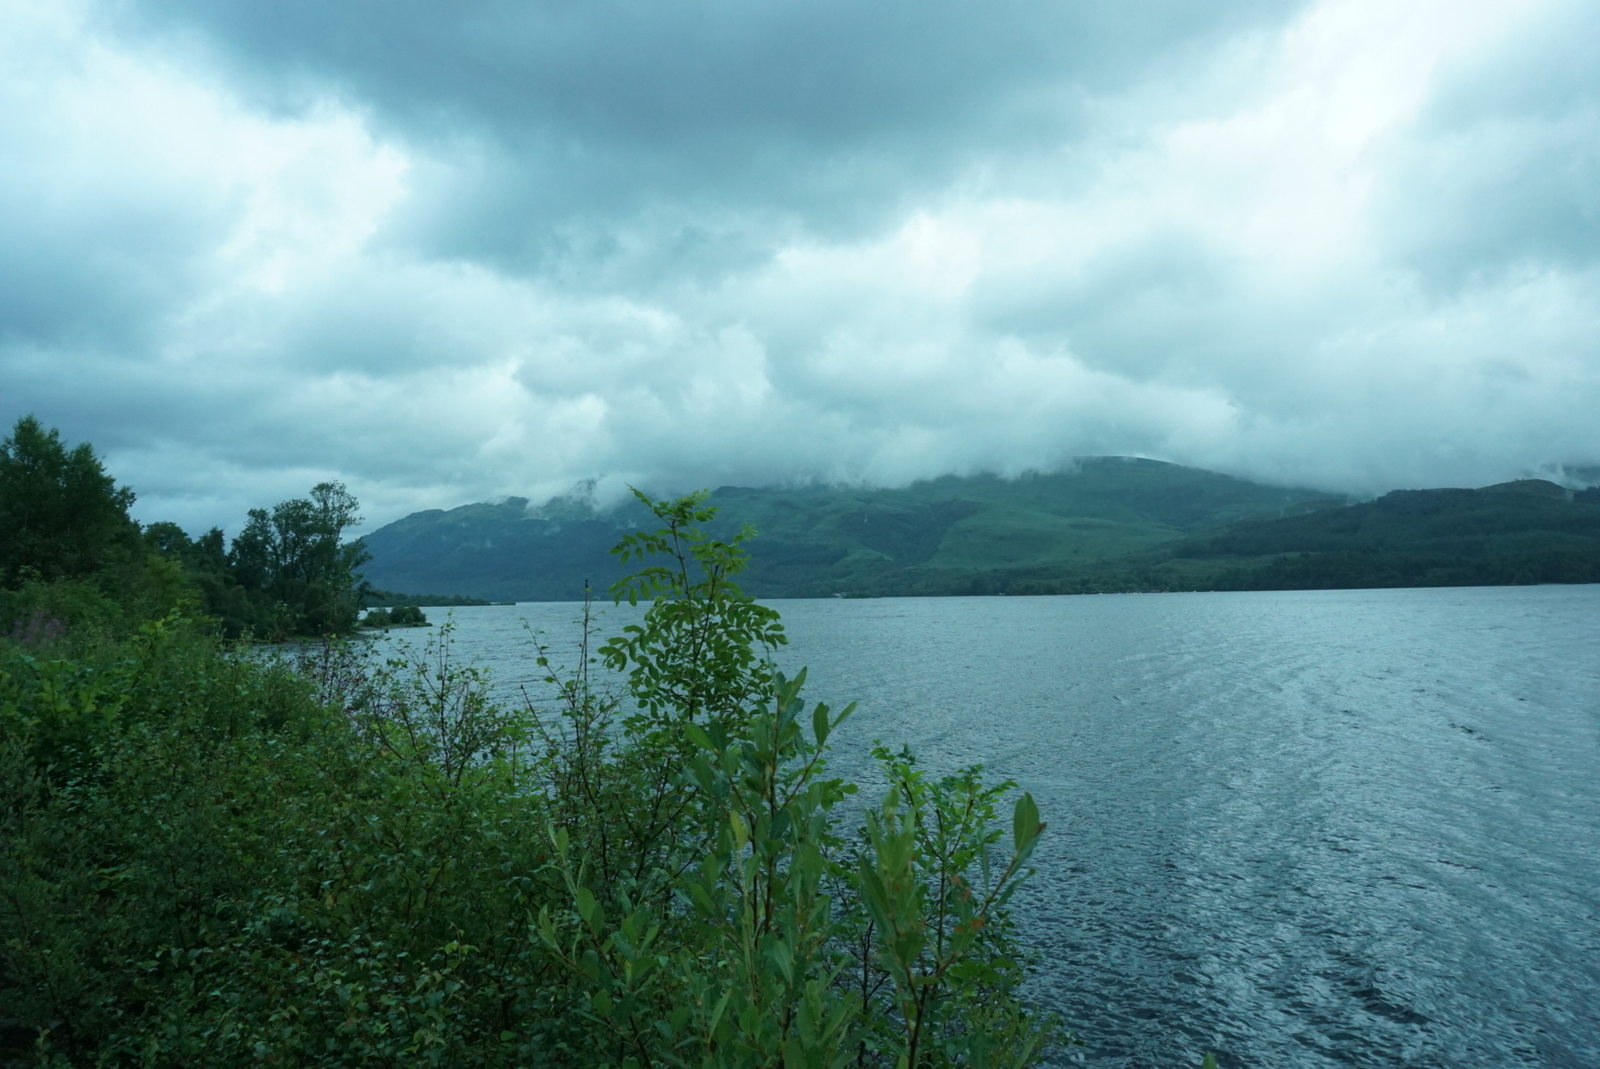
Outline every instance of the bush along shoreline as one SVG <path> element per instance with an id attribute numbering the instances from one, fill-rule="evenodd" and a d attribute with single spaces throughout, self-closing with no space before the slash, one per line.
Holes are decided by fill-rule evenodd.
<path id="1" fill-rule="evenodd" d="M 617 555 L 639 568 L 613 592 L 649 606 L 642 620 L 605 641 L 585 639 L 579 663 L 563 671 L 537 653 L 556 697 L 547 705 L 507 708 L 490 701 L 482 673 L 453 659 L 447 624 L 419 651 L 374 667 L 368 650 L 333 642 L 270 658 L 242 655 L 180 609 L 117 629 L 53 628 L 42 619 L 0 638 L 0 1064 L 20 1066 L 260 1066 L 973 1067 L 1033 1065 L 1069 1040 L 1059 1023 L 1021 997 L 1029 959 L 1008 905 L 1045 827 L 1031 797 L 972 768 L 935 778 L 907 752 L 876 749 L 882 792 L 869 804 L 827 768 L 830 735 L 851 712 L 805 702 L 804 677 L 776 673 L 769 655 L 785 641 L 779 615 L 738 590 L 748 530 L 724 542 L 704 533 L 714 511 L 695 495 L 667 503 L 641 498 L 661 526 L 623 538 Z M 626 681 L 615 694 L 595 682 L 602 665 Z"/>
<path id="2" fill-rule="evenodd" d="M 370 609 L 360 622 L 360 627 L 368 629 L 379 629 L 425 627 L 432 626 L 418 606 L 401 604 L 389 609 L 379 608 Z"/>

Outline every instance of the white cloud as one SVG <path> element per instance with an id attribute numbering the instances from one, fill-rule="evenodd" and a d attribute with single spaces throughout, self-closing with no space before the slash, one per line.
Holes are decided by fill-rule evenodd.
<path id="1" fill-rule="evenodd" d="M 1582 4 L 1325 2 L 1281 23 L 1252 16 L 1194 26 L 1159 41 L 1121 34 L 1137 15 L 1106 5 L 1094 26 L 1126 60 L 1116 74 L 1085 50 L 1027 56 L 1014 78 L 964 59 L 950 67 L 969 87 L 914 106 L 915 56 L 860 83 L 876 92 L 857 119 L 775 101 L 764 84 L 732 111 L 708 105 L 762 74 L 719 53 L 699 72 L 674 64 L 662 77 L 710 80 L 666 87 L 682 142 L 646 129 L 651 97 L 596 82 L 593 123 L 550 107 L 583 94 L 531 82 L 524 114 L 503 81 L 398 81 L 412 56 L 349 52 L 248 21 L 128 34 L 94 4 L 7 2 L 0 9 L 0 148 L 21 164 L 0 175 L 0 414 L 29 412 L 100 445 L 149 518 L 236 525 L 244 509 L 343 477 L 381 523 L 407 510 L 517 493 L 538 498 L 592 475 L 665 487 L 821 479 L 897 482 L 946 472 L 1051 467 L 1083 453 L 1137 453 L 1266 478 L 1357 490 L 1494 481 L 1547 465 L 1600 461 L 1599 71 L 1547 72 L 1573 50 Z M 928 60 L 960 50 L 972 27 L 942 7 L 915 43 Z M 261 87 L 299 45 L 308 57 L 289 97 Z M 478 43 L 439 33 L 439 64 L 471 64 Z"/>

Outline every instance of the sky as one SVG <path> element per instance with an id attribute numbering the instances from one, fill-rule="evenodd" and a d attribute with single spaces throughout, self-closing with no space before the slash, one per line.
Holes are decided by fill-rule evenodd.
<path id="1" fill-rule="evenodd" d="M 362 500 L 369 528 L 414 511 L 515 495 L 541 500 L 592 479 L 603 502 L 633 483 L 662 493 L 716 485 L 899 484 L 945 473 L 1056 471 L 1081 455 L 1139 455 L 1280 483 L 1367 495 L 1402 487 L 1479 485 L 1600 463 L 1600 6 L 1589 0 L 1071 0 L 0 0 L 0 422 L 30 414 L 95 447 L 117 480 L 138 492 L 137 518 L 238 531 L 244 512 L 340 479 Z"/>

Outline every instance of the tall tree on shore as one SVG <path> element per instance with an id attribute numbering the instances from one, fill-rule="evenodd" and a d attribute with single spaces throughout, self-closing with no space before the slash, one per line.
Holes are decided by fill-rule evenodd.
<path id="1" fill-rule="evenodd" d="M 235 581 L 246 590 L 263 593 L 282 606 L 286 618 L 278 622 L 284 633 L 312 634 L 341 633 L 354 627 L 365 585 L 356 569 L 369 558 L 361 541 L 342 542 L 343 531 L 362 522 L 358 501 L 341 482 L 323 482 L 314 487 L 309 496 L 278 503 L 270 509 L 251 509 L 243 531 L 233 541 L 228 557 Z"/>
<path id="2" fill-rule="evenodd" d="M 50 580 L 90 575 L 133 550 L 139 530 L 126 512 L 135 499 L 132 490 L 117 486 L 87 442 L 68 449 L 55 428 L 47 429 L 31 414 L 18 420 L 11 435 L 0 442 L 0 586 L 15 588 L 29 578 Z"/>

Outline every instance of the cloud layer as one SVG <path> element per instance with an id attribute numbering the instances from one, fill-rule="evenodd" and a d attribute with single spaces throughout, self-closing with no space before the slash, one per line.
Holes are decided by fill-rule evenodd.
<path id="1" fill-rule="evenodd" d="M 538 498 L 590 476 L 663 488 L 830 479 L 892 484 L 947 472 L 1051 468 L 1078 454 L 1129 453 L 1337 490 L 1483 483 L 1600 458 L 1600 13 L 1580 0 L 1460 3 L 956 3 L 634 0 L 379 4 L 0 0 L 0 420 L 29 412 L 98 447 L 149 518 L 236 528 L 244 510 L 342 477 L 381 523 L 408 511 L 514 493 Z"/>

